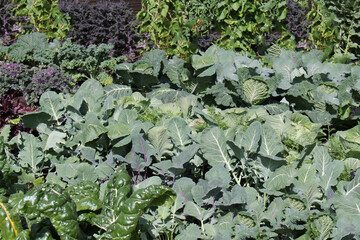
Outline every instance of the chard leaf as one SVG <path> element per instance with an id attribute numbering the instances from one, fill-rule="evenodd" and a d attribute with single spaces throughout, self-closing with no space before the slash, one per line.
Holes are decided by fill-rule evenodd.
<path id="1" fill-rule="evenodd" d="M 41 111 L 46 113 L 50 115 L 54 121 L 55 120 L 59 125 L 59 120 L 64 112 L 64 107 L 62 103 L 62 101 L 60 97 L 57 93 L 50 91 L 48 91 L 41 95 L 39 102 L 41 107 Z"/>
<path id="2" fill-rule="evenodd" d="M 280 136 L 273 130 L 271 126 L 265 124 L 265 125 L 262 126 L 261 133 L 261 142 L 260 149 L 259 153 L 270 156 L 274 156 L 278 154 L 279 152 L 283 151 L 283 146 L 281 142 Z"/>
<path id="3" fill-rule="evenodd" d="M 16 239 L 16 238 L 23 229 L 22 228 L 21 223 L 20 216 L 16 214 L 14 214 L 11 208 L 11 205 L 7 204 L 4 200 L 6 200 L 4 197 L 0 196 L 0 226 L 1 234 L 2 238 L 7 239 Z"/>
<path id="4" fill-rule="evenodd" d="M 216 127 L 212 128 L 202 135 L 200 140 L 201 148 L 203 152 L 205 158 L 208 162 L 210 166 L 214 166 L 218 164 L 225 165 L 230 172 L 231 172 L 233 177 L 236 182 L 240 185 L 240 179 L 235 175 L 233 167 L 231 165 L 231 160 L 229 156 L 227 151 L 227 147 L 226 138 L 223 131 L 220 128 Z"/>
<path id="5" fill-rule="evenodd" d="M 241 144 L 244 148 L 246 150 L 250 152 L 256 152 L 259 146 L 259 143 L 261 135 L 261 124 L 257 121 L 255 121 L 248 127 L 242 139 Z"/>
<path id="6" fill-rule="evenodd" d="M 85 118 L 85 122 L 82 126 L 80 132 L 74 136 L 74 140 L 75 142 L 79 142 L 79 141 L 83 144 L 92 141 L 96 139 L 102 134 L 108 132 L 107 127 L 106 129 L 98 118 L 97 114 L 93 112 L 89 112 L 86 116 Z"/>
<path id="7" fill-rule="evenodd" d="M 282 166 L 270 175 L 268 179 L 265 181 L 264 186 L 266 189 L 273 190 L 280 190 L 286 187 L 291 185 L 294 181 L 294 177 L 296 177 L 296 171 L 290 166 Z"/>
<path id="8" fill-rule="evenodd" d="M 99 199 L 99 185 L 93 182 L 86 181 L 82 181 L 78 183 L 70 186 L 66 189 L 65 190 L 70 196 L 76 205 L 76 210 L 77 212 L 87 210 L 96 211 L 100 209 L 101 209 L 102 205 L 101 201 Z"/>

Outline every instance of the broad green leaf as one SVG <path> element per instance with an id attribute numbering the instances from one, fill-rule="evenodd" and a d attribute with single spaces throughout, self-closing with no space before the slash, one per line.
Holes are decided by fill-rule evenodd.
<path id="1" fill-rule="evenodd" d="M 192 65 L 194 68 L 196 70 L 207 67 L 211 66 L 215 64 L 215 60 L 214 56 L 208 55 L 204 54 L 206 55 L 201 56 L 197 55 L 193 55 L 192 58 Z"/>
<path id="2" fill-rule="evenodd" d="M 108 179 L 114 172 L 113 168 L 111 168 L 107 162 L 103 162 L 97 166 L 95 170 L 98 177 L 98 179 L 105 180 L 103 179 Z"/>
<path id="3" fill-rule="evenodd" d="M 122 123 L 116 123 L 118 124 L 111 125 L 107 127 L 107 133 L 108 137 L 112 140 L 123 137 L 130 135 L 131 131 L 129 127 L 126 125 Z"/>
<path id="4" fill-rule="evenodd" d="M 219 165 L 217 165 L 213 166 L 210 170 L 206 172 L 205 177 L 205 179 L 209 181 L 209 185 L 210 184 L 215 187 L 216 186 L 227 188 L 229 185 L 231 181 L 231 177 L 228 170 L 225 168 L 223 164 Z"/>
<path id="5" fill-rule="evenodd" d="M 296 177 L 296 171 L 290 166 L 282 166 L 270 175 L 268 179 L 264 182 L 264 187 L 270 190 L 280 190 L 290 185 L 294 182 L 294 177 Z"/>
<path id="6" fill-rule="evenodd" d="M 280 137 L 274 129 L 269 125 L 266 124 L 262 126 L 261 133 L 261 140 L 260 149 L 259 153 L 270 156 L 274 156 L 278 154 L 279 152 L 283 151 L 283 146 Z"/>
<path id="7" fill-rule="evenodd" d="M 65 140 L 64 139 L 66 138 L 67 134 L 63 132 L 56 131 L 52 131 L 49 135 L 46 141 L 46 144 L 44 150 L 48 150 L 52 148 L 52 149 L 56 151 L 56 150 L 60 149 L 58 145 L 59 144 L 65 144 Z"/>
<path id="8" fill-rule="evenodd" d="M 178 167 L 182 167 L 185 163 L 190 161 L 198 151 L 200 147 L 200 145 L 198 144 L 194 144 L 187 146 L 181 153 L 173 157 L 172 160 L 173 165 Z"/>
<path id="9" fill-rule="evenodd" d="M 64 112 L 64 107 L 62 103 L 62 101 L 60 97 L 57 93 L 50 91 L 48 91 L 41 95 L 39 102 L 41 107 L 41 111 L 46 113 L 50 115 L 54 121 L 55 120 L 59 125 L 59 120 Z"/>
<path id="10" fill-rule="evenodd" d="M 214 209 L 212 208 L 208 210 L 206 210 L 197 205 L 193 202 L 192 201 L 188 201 L 185 205 L 184 212 L 185 215 L 188 215 L 193 217 L 201 221 L 204 221 L 211 217 L 214 213 Z"/>
<path id="11" fill-rule="evenodd" d="M 110 85 L 105 87 L 104 90 L 105 90 L 104 108 L 106 109 L 110 109 L 115 105 L 114 101 L 118 101 L 125 96 L 131 96 L 132 92 L 132 90 L 130 86 L 120 85 L 114 84 L 110 84 Z"/>
<path id="12" fill-rule="evenodd" d="M 233 167 L 231 165 L 231 160 L 228 154 L 227 149 L 227 140 L 223 132 L 220 128 L 216 127 L 212 128 L 202 135 L 200 140 L 201 148 L 202 152 L 203 150 L 204 157 L 208 162 L 210 166 L 214 166 L 218 164 L 225 165 L 230 172 L 231 172 L 233 177 L 236 182 L 240 185 L 240 181 L 236 175 L 235 175 Z"/>
<path id="13" fill-rule="evenodd" d="M 227 191 L 223 191 L 223 197 L 216 203 L 214 204 L 224 206 L 229 206 L 237 204 L 246 204 L 247 200 L 247 195 L 243 188 L 241 186 L 237 185 L 235 185 L 231 190 L 231 192 Z"/>
<path id="14" fill-rule="evenodd" d="M 119 109 L 117 110 L 116 110 L 113 116 L 114 119 L 118 122 L 122 123 L 126 125 L 132 125 L 136 120 L 138 116 L 137 112 L 136 110 L 128 109 Z"/>
<path id="15" fill-rule="evenodd" d="M 76 166 L 76 172 L 77 170 L 76 176 L 76 180 L 79 181 L 87 181 L 94 182 L 97 180 L 97 176 L 95 168 L 95 166 L 87 163 L 81 163 Z"/>
<path id="16" fill-rule="evenodd" d="M 259 146 L 259 143 L 261 135 L 261 124 L 257 121 L 255 121 L 248 127 L 242 139 L 241 144 L 244 148 L 246 150 L 250 152 L 256 152 Z"/>
<path id="17" fill-rule="evenodd" d="M 178 146 L 184 146 L 190 143 L 190 139 L 189 135 L 191 131 L 191 130 L 187 123 L 183 118 L 177 117 L 173 117 L 168 123 L 167 127 L 170 133 L 170 137 L 173 139 L 174 143 Z"/>
<path id="18" fill-rule="evenodd" d="M 223 83 L 220 83 L 215 85 L 208 89 L 204 92 L 205 94 L 214 96 L 216 104 L 228 107 L 235 107 L 235 105 L 232 95 L 234 96 L 236 94 L 227 88 L 225 86 Z"/>
<path id="19" fill-rule="evenodd" d="M 337 179 L 340 175 L 342 172 L 344 168 L 344 166 L 343 162 L 339 160 L 336 160 L 326 165 L 325 169 L 325 173 L 324 175 L 320 177 L 320 186 L 326 191 L 332 186 L 336 185 L 337 183 Z"/>
<path id="20" fill-rule="evenodd" d="M 171 142 L 169 133 L 167 129 L 163 126 L 157 126 L 152 128 L 148 131 L 147 136 L 149 141 L 154 147 L 155 148 L 159 150 L 158 155 L 158 159 L 160 160 L 162 156 L 166 154 L 170 154 L 171 156 L 171 150 L 173 146 L 172 142 Z"/>
<path id="21" fill-rule="evenodd" d="M 152 176 L 152 177 L 146 179 L 138 184 L 134 186 L 134 191 L 138 190 L 139 189 L 144 189 L 152 185 L 161 185 L 162 183 L 162 181 L 160 177 L 156 176 Z"/>
<path id="22" fill-rule="evenodd" d="M 342 218 L 349 222 L 353 222 L 354 225 L 360 224 L 360 199 L 358 198 L 354 198 L 347 196 L 341 196 L 336 198 L 334 204 L 336 209 L 337 217 Z"/>
<path id="23" fill-rule="evenodd" d="M 316 178 L 316 170 L 312 164 L 305 164 L 299 169 L 298 174 L 298 182 L 301 184 L 305 186 L 309 186 L 314 183 L 314 182 Z"/>
<path id="24" fill-rule="evenodd" d="M 254 105 L 258 104 L 262 102 L 266 99 L 268 98 L 268 93 L 269 89 L 267 85 L 264 81 L 256 79 L 247 79 L 249 80 L 245 80 L 242 84 L 242 88 L 246 99 L 243 100 L 245 100 L 251 104 Z"/>
<path id="25" fill-rule="evenodd" d="M 88 111 L 91 112 L 99 112 L 101 109 L 101 105 L 104 95 L 104 90 L 101 84 L 96 80 L 90 79 L 83 83 L 80 87 L 75 94 L 73 98 L 73 103 L 71 104 L 75 109 L 79 110 L 84 102 L 87 104 Z"/>
<path id="26" fill-rule="evenodd" d="M 24 137 L 23 148 L 19 151 L 20 164 L 25 168 L 29 167 L 32 173 L 38 173 L 39 170 L 38 165 L 44 161 L 44 153 L 42 147 L 41 149 L 41 144 L 40 140 L 36 137 L 30 134 L 25 134 Z"/>
<path id="27" fill-rule="evenodd" d="M 337 185 L 337 189 L 346 197 L 351 197 L 355 199 L 360 199 L 360 170 L 357 170 L 355 176 L 350 182 L 342 181 Z"/>
<path id="28" fill-rule="evenodd" d="M 331 231 L 334 225 L 333 219 L 329 216 L 325 215 L 322 215 L 314 220 L 314 224 L 318 233 L 318 238 L 319 240 L 323 240 L 328 239 L 331 233 Z"/>
<path id="29" fill-rule="evenodd" d="M 20 233 L 23 229 L 21 225 L 20 215 L 15 214 L 14 215 L 10 205 L 3 201 L 6 199 L 1 196 L 0 199 L 0 227 L 1 237 L 4 239 L 16 239 L 16 238 Z"/>
<path id="30" fill-rule="evenodd" d="M 38 112 L 34 112 L 28 113 L 22 116 L 21 117 L 24 127 L 29 128 L 35 129 L 42 123 L 47 123 L 50 119 L 51 121 L 51 115 L 45 112 L 40 111 Z M 60 112 L 61 114 L 61 111 Z"/>
<path id="31" fill-rule="evenodd" d="M 326 173 L 326 168 L 328 164 L 332 161 L 332 159 L 327 149 L 328 148 L 326 148 L 322 146 L 317 146 L 313 151 L 313 159 L 314 157 L 313 163 L 316 170 L 317 170 L 321 177 L 324 177 Z"/>
<path id="32" fill-rule="evenodd" d="M 175 202 L 178 208 L 178 209 L 185 205 L 186 202 L 194 200 L 193 199 L 191 191 L 195 184 L 192 179 L 185 177 L 183 177 L 175 181 L 173 188 L 177 195 L 176 201 Z"/>
<path id="33" fill-rule="evenodd" d="M 205 159 L 209 162 L 210 166 L 214 166 L 218 164 L 222 164 L 227 166 L 230 170 L 231 168 L 230 162 L 231 160 L 228 155 L 227 150 L 227 146 L 226 139 L 224 133 L 220 128 L 215 127 L 213 128 L 212 128 L 202 135 L 200 142 L 201 144 L 201 150 L 203 151 Z"/>
<path id="34" fill-rule="evenodd" d="M 183 230 L 178 234 L 176 235 L 175 240 L 184 240 L 182 239 L 193 240 L 201 239 L 205 236 L 202 235 L 202 232 L 199 226 L 193 223 L 192 223 L 185 227 L 187 228 Z"/>
<path id="35" fill-rule="evenodd" d="M 108 129 L 104 127 L 100 120 L 98 118 L 97 114 L 93 112 L 89 112 L 86 116 L 85 118 L 85 122 L 81 127 L 81 131 L 77 134 L 74 137 L 74 141 L 76 142 L 80 141 L 83 144 L 94 140 L 98 138 L 101 134 L 105 133 L 109 130 Z"/>

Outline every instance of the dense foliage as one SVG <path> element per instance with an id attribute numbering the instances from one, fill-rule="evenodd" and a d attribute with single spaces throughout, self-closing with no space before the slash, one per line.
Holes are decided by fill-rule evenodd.
<path id="1" fill-rule="evenodd" d="M 139 29 L 152 33 L 151 39 L 161 48 L 145 52 L 139 60 L 134 61 L 139 55 L 124 48 L 123 56 L 114 57 L 119 49 L 115 43 L 87 42 L 76 44 L 74 39 L 52 40 L 44 33 L 35 32 L 21 36 L 11 35 L 15 42 L 7 46 L 0 46 L 0 227 L 0 239 L 175 239 L 299 239 L 360 239 L 360 125 L 360 66 L 342 63 L 357 60 L 357 10 L 350 7 L 349 2 L 277 0 L 263 1 L 212 0 L 198 1 L 160 1 L 144 0 L 144 8 L 137 16 L 144 19 Z M 75 26 L 84 29 L 95 22 L 83 18 L 79 12 L 97 14 L 103 23 L 113 18 L 106 14 L 110 5 L 127 15 L 127 8 L 103 2 L 92 7 L 67 9 L 86 22 Z M 101 39 L 98 30 L 88 39 Z M 256 60 L 248 55 L 264 54 Z"/>
<path id="2" fill-rule="evenodd" d="M 335 14 L 336 18 L 334 19 L 339 27 L 339 36 L 340 34 L 338 45 L 336 46 L 335 53 L 336 53 L 335 58 L 342 62 L 346 62 L 350 60 L 355 60 L 359 61 L 360 55 L 360 44 L 359 46 L 360 38 L 359 34 L 360 28 L 360 0 L 350 1 L 329 0 L 331 1 L 325 1 L 325 4 L 328 9 Z"/>
<path id="3" fill-rule="evenodd" d="M 70 20 L 68 16 L 60 11 L 58 7 L 58 1 L 56 0 L 51 1 L 43 0 L 13 0 L 16 5 L 12 11 L 14 11 L 15 16 L 24 16 L 28 17 L 31 24 L 35 27 L 38 32 L 44 32 L 49 39 L 59 38 L 57 39 L 64 39 L 71 26 L 69 25 Z"/>
<path id="4" fill-rule="evenodd" d="M 155 50 L 144 55 L 143 59 L 134 63 L 123 63 L 116 66 L 115 71 L 121 78 L 118 83 L 104 87 L 96 80 L 87 80 L 75 94 L 65 94 L 48 91 L 41 95 L 39 109 L 22 117 L 24 126 L 37 130 L 33 133 L 22 133 L 9 140 L 9 126 L 2 130 L 4 151 L 2 161 L 2 178 L 9 184 L 2 186 L 3 222 L 1 234 L 13 234 L 14 230 L 23 227 L 9 224 L 12 219 L 24 218 L 29 229 L 22 231 L 33 239 L 40 231 L 56 237 L 68 234 L 83 234 L 90 239 L 102 238 L 107 239 L 123 233 L 123 223 L 114 222 L 110 225 L 104 222 L 109 213 L 117 215 L 117 211 L 103 212 L 115 205 L 124 206 L 137 198 L 141 210 L 134 212 L 130 237 L 156 238 L 195 239 L 263 239 L 280 238 L 329 239 L 358 238 L 360 234 L 358 227 L 360 216 L 358 212 L 360 183 L 359 172 L 360 167 L 358 134 L 359 104 L 359 67 L 348 65 L 324 62 L 320 50 L 305 54 L 282 50 L 279 56 L 272 59 L 273 68 L 265 68 L 256 60 L 213 46 L 201 55 L 193 55 L 189 67 L 180 58 L 167 59 L 164 51 Z M 46 199 L 54 199 L 59 192 L 72 207 L 65 211 L 72 216 L 72 233 L 51 220 L 58 217 L 33 208 Z M 114 198 L 107 199 L 113 185 L 120 176 L 119 171 L 130 174 L 125 182 L 127 191 L 135 192 L 122 205 Z M 149 186 L 165 190 L 170 195 L 159 195 L 141 192 Z M 171 194 L 170 188 L 177 194 L 173 205 L 159 205 L 158 200 L 165 201 Z M 31 196 L 35 196 L 39 203 L 24 204 Z M 52 204 L 62 208 L 55 200 L 49 200 Z M 158 201 L 145 200 L 151 195 Z M 148 208 L 150 202 L 159 208 Z"/>
<path id="5" fill-rule="evenodd" d="M 262 56 L 273 43 L 285 49 L 300 49 L 308 51 L 315 48 L 325 51 L 327 56 L 334 56 L 335 62 L 343 62 L 356 61 L 357 51 L 357 17 L 360 13 L 357 1 L 353 4 L 349 1 L 342 2 L 317 0 L 303 0 L 239 1 L 231 0 L 215 1 L 211 0 L 203 1 L 166 1 L 159 4 L 153 0 L 145 0 L 143 4 L 143 8 L 136 16 L 142 22 L 138 29 L 151 33 L 151 39 L 159 48 L 163 49 L 171 56 L 175 55 L 186 59 L 192 54 L 204 49 L 210 45 L 206 41 L 210 43 L 214 42 L 223 48 L 241 51 L 247 54 Z"/>
<path id="6" fill-rule="evenodd" d="M 1 25 L 0 32 L 0 45 L 9 45 L 15 41 L 16 41 L 18 35 L 19 35 L 24 31 L 28 31 L 32 29 L 34 30 L 32 26 L 29 23 L 29 18 L 27 17 L 14 16 L 12 10 L 16 5 L 7 0 L 1 0 L 0 3 L 0 27 Z"/>
<path id="7" fill-rule="evenodd" d="M 71 38 L 74 43 L 82 45 L 86 47 L 92 44 L 98 45 L 101 44 L 112 44 L 114 47 L 112 51 L 113 56 L 119 56 L 126 55 L 129 61 L 134 61 L 138 56 L 140 52 L 138 51 L 145 49 L 146 45 L 142 40 L 146 39 L 146 34 L 138 34 L 135 27 L 138 23 L 132 13 L 132 12 L 124 1 L 117 2 L 107 1 L 97 1 L 96 4 L 90 4 L 86 1 L 77 2 L 69 0 L 60 0 L 60 10 L 71 17 L 71 23 L 72 27 L 67 36 Z"/>

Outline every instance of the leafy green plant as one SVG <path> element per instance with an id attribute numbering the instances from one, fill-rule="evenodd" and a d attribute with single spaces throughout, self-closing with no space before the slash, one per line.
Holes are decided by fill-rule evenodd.
<path id="1" fill-rule="evenodd" d="M 138 239 L 137 227 L 140 216 L 151 206 L 167 206 L 172 204 L 175 194 L 170 188 L 159 185 L 155 185 L 136 190 L 129 196 L 128 196 L 131 191 L 130 178 L 125 169 L 120 168 L 113 177 L 107 183 L 102 201 L 99 198 L 99 187 L 90 182 L 81 182 L 66 189 L 62 189 L 59 185 L 45 184 L 37 185 L 25 194 L 21 194 L 8 199 L 1 195 L 0 207 L 1 205 L 0 216 L 1 222 L 0 226 L 2 237 L 9 239 L 18 239 L 20 236 L 25 239 L 36 239 L 40 237 L 59 238 L 86 239 L 85 234 L 81 228 L 80 221 L 97 226 L 101 232 L 97 235 L 97 239 Z M 98 210 L 102 210 L 99 216 L 94 212 Z M 21 217 L 26 220 L 21 225 L 20 221 Z M 83 196 L 87 196 L 85 200 Z"/>
<path id="2" fill-rule="evenodd" d="M 336 61 L 341 62 L 347 62 L 350 60 L 358 60 L 359 56 L 359 51 L 360 47 L 358 43 L 360 38 L 359 38 L 358 34 L 360 26 L 358 22 L 360 17 L 359 15 L 360 1 L 339 1 L 335 0 L 333 1 L 326 1 L 325 4 L 329 11 L 335 14 L 335 19 L 334 19 L 336 27 L 338 27 L 339 31 L 339 36 L 337 44 L 335 48 L 335 53 L 334 57 Z"/>
<path id="3" fill-rule="evenodd" d="M 67 33 L 70 29 L 70 17 L 61 12 L 58 7 L 58 1 L 34 0 L 13 0 L 13 2 L 17 4 L 13 11 L 15 12 L 15 16 L 26 16 L 30 18 L 30 23 L 36 28 L 38 32 L 45 33 L 48 39 L 53 39 L 55 38 L 60 39 L 64 39 Z"/>

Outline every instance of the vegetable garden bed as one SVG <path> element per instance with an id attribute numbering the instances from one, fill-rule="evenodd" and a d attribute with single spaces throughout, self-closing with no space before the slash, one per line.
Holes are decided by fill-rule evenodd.
<path id="1" fill-rule="evenodd" d="M 108 16 L 99 22 L 109 24 L 107 28 L 94 24 L 91 17 L 81 24 L 73 24 L 72 39 L 53 39 L 51 32 L 1 33 L 0 60 L 1 97 L 0 168 L 0 239 L 284 239 L 360 239 L 360 109 L 360 66 L 345 53 L 331 53 L 315 49 L 305 51 L 281 48 L 277 43 L 266 49 L 266 54 L 254 56 L 252 51 L 246 53 L 223 48 L 213 44 L 205 49 L 177 53 L 172 47 L 163 49 L 153 39 L 154 35 L 140 34 L 132 25 L 115 18 L 110 25 Z M 65 17 L 81 18 L 83 11 L 88 11 L 98 17 L 111 4 L 107 3 L 90 10 L 60 6 Z M 175 10 L 170 7 L 184 2 L 167 0 L 158 4 L 159 18 L 165 19 Z M 241 2 L 244 8 L 265 4 L 270 10 L 273 3 L 281 8 L 286 1 L 233 1 L 233 6 Z M 121 34 L 105 38 L 103 32 L 110 33 L 117 30 L 120 23 L 126 25 Z M 89 33 L 88 44 L 82 36 L 86 31 L 85 26 L 96 26 L 96 33 Z M 310 9 L 318 11 L 321 1 L 314 1 Z M 131 18 L 124 6 L 113 5 L 120 11 Z M 143 9 L 150 6 L 153 2 L 144 0 Z M 356 57 L 355 45 L 348 48 Z M 233 9 L 224 15 L 233 17 Z M 185 5 L 190 12 L 193 6 Z M 137 14 L 140 19 L 144 11 Z M 23 18 L 15 21 L 29 21 Z"/>

